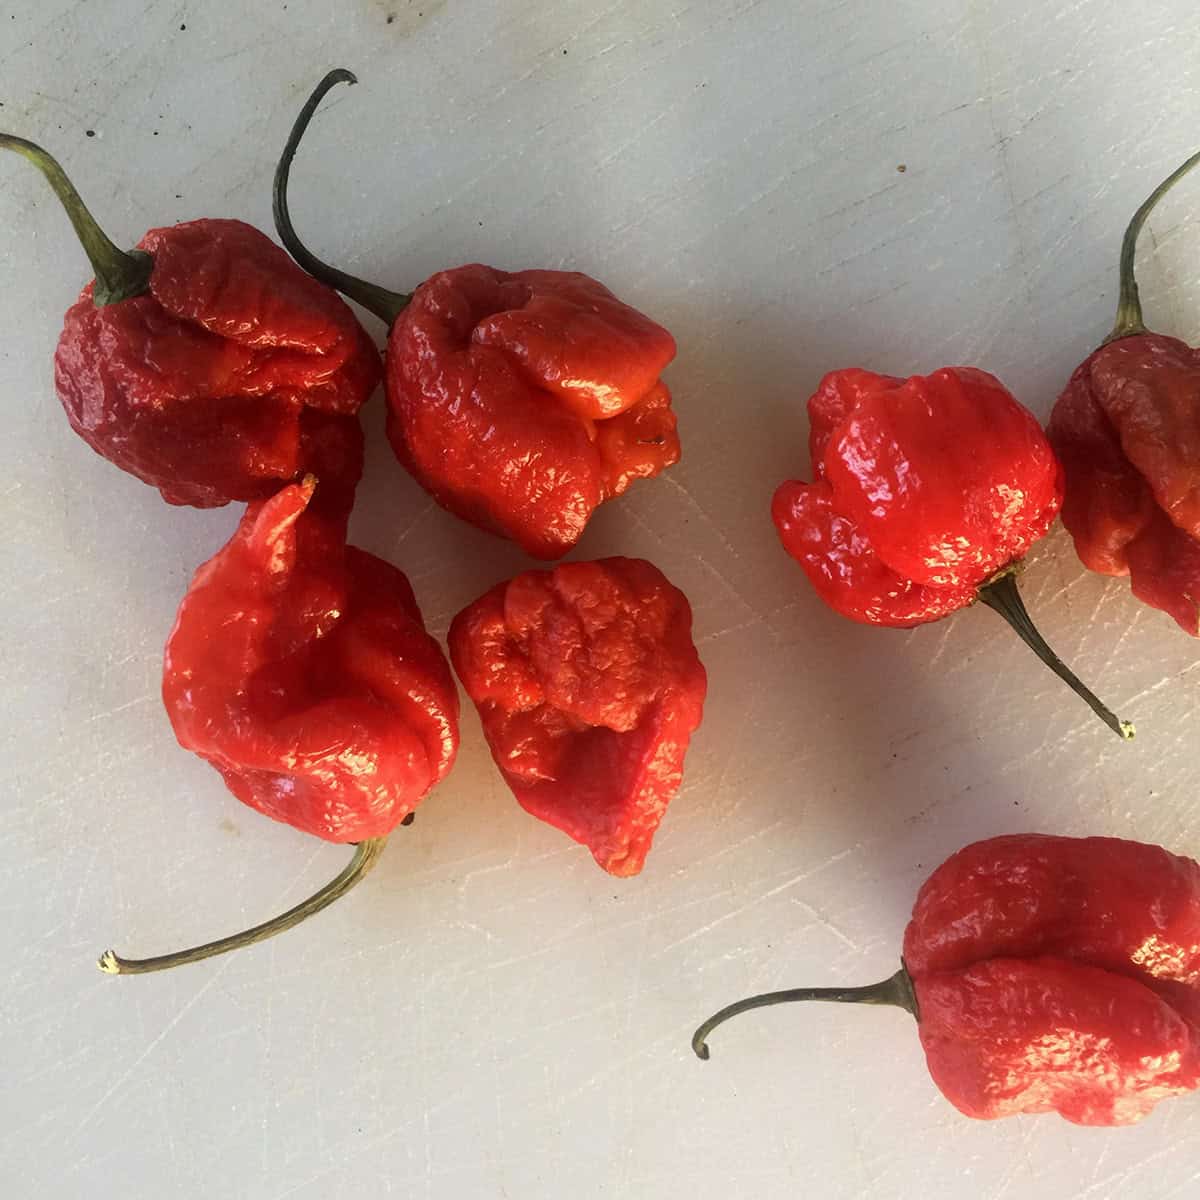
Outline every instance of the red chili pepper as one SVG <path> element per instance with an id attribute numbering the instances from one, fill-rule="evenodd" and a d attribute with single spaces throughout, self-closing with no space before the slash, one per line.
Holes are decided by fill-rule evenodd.
<path id="1" fill-rule="evenodd" d="M 691 637 L 691 611 L 686 599 L 652 564 L 638 559 L 612 558 L 524 573 L 494 588 L 457 615 L 448 634 L 451 658 L 462 684 L 478 710 L 493 758 L 522 807 L 590 848 L 598 864 L 613 875 L 638 874 L 669 803 L 679 789 L 688 740 L 701 721 L 707 679 Z"/>
<path id="2" fill-rule="evenodd" d="M 1200 637 L 1200 353 L 1178 339 L 1146 331 L 1134 271 L 1136 241 L 1143 225 L 1160 198 L 1200 161 L 1197 153 L 1170 175 L 1139 208 L 1125 232 L 1120 259 L 1120 295 L 1116 325 L 1104 344 L 1077 368 L 1053 409 L 1047 432 L 1065 468 L 1066 486 L 1062 518 L 1084 566 L 1102 574 L 1129 577 L 1134 596 L 1171 616 L 1189 634 Z"/>
<path id="3" fill-rule="evenodd" d="M 56 388 L 73 429 L 100 455 L 157 488 L 168 502 L 206 507 L 269 497 L 284 483 L 314 471 L 323 480 L 321 504 L 348 513 L 362 468 L 363 438 L 356 412 L 378 383 L 381 373 L 378 353 L 346 304 L 331 290 L 308 276 L 262 233 L 236 220 L 199 220 L 149 231 L 134 251 L 123 253 L 101 231 L 57 162 L 42 147 L 1 133 L 0 147 L 22 154 L 44 174 L 67 211 L 96 274 L 66 315 L 55 358 Z"/>
<path id="4" fill-rule="evenodd" d="M 192 962 L 272 936 L 320 910 L 357 883 L 376 861 L 390 832 L 450 770 L 458 747 L 458 698 L 445 657 L 425 630 L 410 586 L 398 568 L 344 542 L 343 525 L 309 508 L 316 482 L 310 478 L 249 507 L 231 541 L 198 571 L 181 605 L 164 654 L 163 699 L 180 745 L 211 762 L 239 800 L 260 812 L 327 841 L 358 844 L 351 866 L 317 894 L 266 925 L 190 950 L 145 960 L 125 960 L 108 951 L 99 965 L 110 973 L 139 973 Z"/>
<path id="5" fill-rule="evenodd" d="M 896 1005 L 914 1013 L 933 1081 L 960 1112 L 981 1119 L 1055 1111 L 1071 1122 L 1088 1125 L 1126 1125 L 1142 1119 L 1162 1099 L 1200 1087 L 1200 865 L 1156 846 L 1116 839 L 1016 835 L 968 845 L 939 867 L 920 890 L 904 938 L 903 968 L 887 981 L 870 987 L 797 989 L 757 996 L 724 1009 L 698 1028 L 691 1044 L 700 1058 L 708 1058 L 707 1037 L 718 1024 L 743 1011 L 791 1001 L 822 1000 Z"/>
<path id="6" fill-rule="evenodd" d="M 389 327 L 385 384 L 388 404 L 388 434 L 398 458 L 439 504 L 471 523 L 515 541 L 536 558 L 557 559 L 577 542 L 597 505 L 622 493 L 634 479 L 653 476 L 679 460 L 680 448 L 668 390 L 658 376 L 675 355 L 675 341 L 665 329 L 623 303 L 598 282 L 581 273 L 543 270 L 504 272 L 477 263 L 438 273 L 405 296 L 356 279 L 320 261 L 300 243 L 291 224 L 286 192 L 292 158 L 320 100 L 338 82 L 356 82 L 350 71 L 334 70 L 321 81 L 299 116 L 280 161 L 275 180 L 275 220 L 280 239 L 304 269 L 377 314 Z"/>
<path id="7" fill-rule="evenodd" d="M 1032 624 L 1016 587 L 1015 574 L 1029 547 L 1049 529 L 1061 504 L 1061 469 L 1036 419 L 992 376 L 975 368 L 949 368 L 904 380 L 855 368 L 827 374 L 808 403 L 813 482 L 787 481 L 775 491 L 771 513 L 785 549 L 800 563 L 822 599 L 837 612 L 863 623 L 904 628 L 939 619 L 980 600 L 1004 617 L 1022 638 L 1117 734 L 1133 737 L 1133 725 L 1118 720 L 1053 653 Z"/>

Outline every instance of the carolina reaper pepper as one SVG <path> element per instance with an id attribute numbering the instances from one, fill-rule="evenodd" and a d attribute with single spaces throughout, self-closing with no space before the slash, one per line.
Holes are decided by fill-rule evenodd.
<path id="1" fill-rule="evenodd" d="M 295 235 L 287 205 L 287 184 L 294 153 L 322 97 L 339 82 L 356 82 L 350 71 L 334 70 L 321 81 L 298 117 L 276 172 L 274 221 L 281 240 L 302 267 L 372 311 L 389 326 L 385 378 L 388 436 L 399 460 L 440 505 L 466 520 L 518 543 L 535 558 L 558 559 L 577 542 L 597 505 L 622 494 L 634 479 L 653 476 L 679 460 L 680 448 L 668 390 L 658 377 L 677 349 L 671 334 L 582 273 L 546 270 L 506 272 L 477 263 L 437 273 L 408 295 L 395 293 L 347 275 L 316 258 Z"/>
<path id="2" fill-rule="evenodd" d="M 906 931 L 901 971 L 881 984 L 858 988 L 802 988 L 753 997 L 720 1011 L 697 1030 L 692 1045 L 699 1057 L 708 1058 L 707 1036 L 726 1019 L 749 1009 L 802 999 L 898 1005 L 914 1014 L 931 1075 L 942 1093 L 965 1115 L 981 1119 L 1054 1111 L 1078 1125 L 1118 1125 L 1138 1122 L 1162 1099 L 1200 1086 L 1200 865 L 1155 846 L 1117 839 L 1014 835 L 973 843 L 941 864 L 920 890 Z"/>
<path id="3" fill-rule="evenodd" d="M 1178 339 L 1146 331 L 1134 271 L 1137 236 L 1156 204 L 1176 181 L 1200 162 L 1197 153 L 1170 175 L 1137 210 L 1126 231 L 1121 251 L 1119 304 L 1115 327 L 1103 344 L 1076 369 L 1053 409 L 1047 432 L 1063 463 L 1066 481 L 1063 520 L 1084 566 L 1103 574 L 1129 577 L 1132 592 L 1139 600 L 1170 615 L 1189 634 L 1200 637 L 1200 353 Z"/>
<path id="4" fill-rule="evenodd" d="M 232 540 L 198 571 L 180 607 L 164 656 L 163 699 L 178 741 L 214 765 L 236 797 L 259 812 L 328 841 L 357 844 L 351 864 L 333 882 L 281 917 L 241 934 L 189 950 L 146 960 L 125 960 L 108 951 L 99 964 L 109 973 L 141 973 L 199 960 L 279 933 L 323 908 L 359 881 L 379 857 L 389 833 L 450 770 L 458 745 L 458 698 L 447 664 L 437 643 L 426 632 L 410 586 L 402 573 L 387 562 L 345 543 L 344 524 L 311 507 L 316 483 L 311 477 L 249 506 Z"/>
<path id="5" fill-rule="evenodd" d="M 1003 616 L 1028 645 L 1120 736 L 1133 737 L 1133 725 L 1118 720 L 1057 657 L 1034 628 L 1017 589 L 1015 575 L 1028 548 L 1047 531 L 1061 507 L 1062 470 L 1037 421 L 992 375 L 974 368 L 946 367 L 928 376 L 903 380 L 855 368 L 828 373 L 808 403 L 813 480 L 781 483 L 773 497 L 772 516 L 785 549 L 800 563 L 820 597 L 838 613 L 867 624 L 906 628 L 945 617 L 979 599 Z"/>
<path id="6" fill-rule="evenodd" d="M 67 211 L 96 275 L 66 314 L 55 357 L 55 386 L 72 428 L 100 455 L 157 488 L 168 502 L 203 507 L 267 498 L 284 483 L 315 471 L 322 480 L 321 505 L 348 512 L 362 468 L 363 438 L 356 412 L 378 383 L 381 372 L 378 353 L 346 304 L 330 289 L 311 278 L 261 232 L 237 220 L 198 220 L 149 231 L 134 251 L 122 252 L 102 232 L 57 162 L 41 146 L 0 133 L 0 147 L 22 154 L 44 174 Z"/>
<path id="7" fill-rule="evenodd" d="M 521 807 L 587 846 L 602 869 L 621 877 L 639 873 L 668 805 L 679 788 L 690 735 L 700 725 L 707 680 L 691 637 L 691 611 L 686 599 L 650 562 L 618 557 L 524 573 L 494 588 L 454 617 L 448 639 L 454 669 L 478 710 L 493 757 Z"/>

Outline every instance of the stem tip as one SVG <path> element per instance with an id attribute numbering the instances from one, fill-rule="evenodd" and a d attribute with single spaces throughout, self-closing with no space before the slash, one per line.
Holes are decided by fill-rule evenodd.
<path id="1" fill-rule="evenodd" d="M 843 1003 L 860 1003 L 900 1007 L 919 1019 L 917 1001 L 911 978 L 903 964 L 900 970 L 887 979 L 875 984 L 857 987 L 798 988 L 756 995 L 726 1006 L 700 1025 L 692 1036 L 691 1045 L 696 1056 L 704 1062 L 711 1057 L 706 1037 L 717 1027 L 733 1017 L 754 1009 L 795 1002 L 820 1001 Z"/>
<path id="2" fill-rule="evenodd" d="M 109 949 L 98 960 L 99 969 L 107 974 L 143 974 L 167 969 L 198 961 L 257 943 L 290 929 L 330 905 L 361 881 L 376 863 L 387 841 L 387 837 L 377 837 L 357 844 L 351 861 L 341 873 L 314 894 L 279 916 L 237 934 L 185 950 L 145 959 L 125 959 Z"/>
<path id="3" fill-rule="evenodd" d="M 338 83 L 356 84 L 356 75 L 344 68 L 337 68 L 327 73 L 317 85 L 302 108 L 292 128 L 276 168 L 273 185 L 273 215 L 276 230 L 281 241 L 296 262 L 313 277 L 342 293 L 376 315 L 390 327 L 411 299 L 409 295 L 396 293 L 353 276 L 323 261 L 305 246 L 295 231 L 289 210 L 288 193 L 291 166 L 298 147 L 321 100 Z"/>
<path id="4" fill-rule="evenodd" d="M 1042 661 L 1047 666 L 1099 716 L 1103 723 L 1124 740 L 1131 740 L 1135 735 L 1135 728 L 1132 722 L 1119 719 L 1075 674 L 1048 645 L 1029 616 L 1017 586 L 1015 566 L 1007 569 L 979 589 L 978 599 L 1001 616 Z"/>
<path id="5" fill-rule="evenodd" d="M 0 148 L 20 154 L 36 167 L 47 181 L 62 205 L 91 264 L 94 275 L 93 300 L 96 307 L 102 307 L 141 295 L 148 291 L 153 265 L 152 257 L 142 250 L 122 251 L 108 238 L 90 212 L 58 161 L 42 147 L 26 139 L 0 132 Z"/>
<path id="6" fill-rule="evenodd" d="M 1119 267 L 1119 293 L 1117 317 L 1112 331 L 1105 340 L 1105 344 L 1129 336 L 1141 334 L 1146 332 L 1134 268 L 1137 239 L 1146 220 L 1159 201 L 1177 182 L 1200 162 L 1200 151 L 1191 156 L 1157 186 L 1134 214 L 1125 232 L 1122 243 Z"/>

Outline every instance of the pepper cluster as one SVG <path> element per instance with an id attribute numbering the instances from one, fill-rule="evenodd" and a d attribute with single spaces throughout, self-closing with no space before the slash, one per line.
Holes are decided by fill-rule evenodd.
<path id="1" fill-rule="evenodd" d="M 670 394 L 659 375 L 677 351 L 671 334 L 584 274 L 544 270 L 505 272 L 476 264 L 439 272 L 406 296 L 355 279 L 317 260 L 294 235 L 286 198 L 291 161 L 321 97 L 352 74 L 334 70 L 316 88 L 295 122 L 275 176 L 275 224 L 294 260 L 261 232 L 236 220 L 199 220 L 150 231 L 130 253 L 109 241 L 52 155 L 23 139 L 0 134 L 0 146 L 22 154 L 41 170 L 65 207 L 96 275 L 67 313 L 55 360 L 56 389 L 72 426 L 100 455 L 159 489 L 169 503 L 202 507 L 249 502 L 234 537 L 193 578 L 165 647 L 162 696 L 179 744 L 211 762 L 239 801 L 324 840 L 357 846 L 348 867 L 309 899 L 263 925 L 187 950 L 138 960 L 105 951 L 99 966 L 117 975 L 156 971 L 236 949 L 291 928 L 344 894 L 373 867 L 389 835 L 451 770 L 458 748 L 459 701 L 445 656 L 426 629 L 410 583 L 396 567 L 347 543 L 347 525 L 364 461 L 359 410 L 382 378 L 387 386 L 388 434 L 399 460 L 443 507 L 545 559 L 559 558 L 577 543 L 597 506 L 678 461 L 680 450 Z M 701 719 L 707 680 L 692 641 L 689 603 L 653 565 L 639 560 L 613 559 L 523 574 L 489 592 L 456 618 L 451 637 L 456 667 L 481 716 L 497 764 L 523 807 L 586 845 L 612 875 L 636 875 L 681 778 L 688 741 Z M 339 291 L 361 302 L 389 324 L 386 367 Z"/>
<path id="2" fill-rule="evenodd" d="M 662 374 L 677 352 L 672 334 L 583 273 L 467 265 L 440 271 L 406 294 L 352 276 L 322 261 L 296 236 L 287 201 L 292 159 L 323 96 L 351 73 L 330 71 L 302 107 L 275 173 L 274 218 L 284 249 L 242 221 L 206 218 L 150 231 L 127 253 L 105 236 L 57 162 L 37 144 L 0 133 L 0 145 L 31 160 L 60 198 L 95 273 L 66 315 L 54 362 L 56 388 L 71 426 L 95 451 L 181 506 L 247 505 L 232 539 L 194 574 L 166 644 L 161 695 L 179 744 L 212 764 L 235 797 L 262 814 L 356 851 L 339 876 L 288 912 L 236 935 L 156 958 L 101 957 L 108 973 L 144 973 L 203 959 L 283 932 L 338 899 L 372 868 L 390 835 L 452 770 L 459 744 L 459 700 L 450 666 L 400 569 L 348 543 L 348 524 L 364 463 L 360 408 L 383 382 L 389 440 L 399 462 L 443 508 L 547 561 L 577 546 L 596 508 L 680 460 L 676 415 Z M 854 367 L 828 373 L 808 401 L 810 479 L 782 482 L 770 509 L 780 539 L 829 608 L 860 623 L 902 629 L 942 619 L 980 601 L 995 610 L 1122 739 L 1134 734 L 1053 652 L 1034 627 L 1015 584 L 1025 556 L 1060 514 L 1087 568 L 1130 578 L 1133 594 L 1200 637 L 1200 356 L 1181 342 L 1145 330 L 1132 266 L 1139 230 L 1163 194 L 1200 160 L 1196 154 L 1162 183 L 1133 217 L 1121 251 L 1121 299 L 1114 332 L 1071 376 L 1046 430 L 991 374 L 966 366 L 903 379 Z M 900 971 L 879 985 L 770 992 L 724 1008 L 696 1031 L 692 1048 L 706 1059 L 708 1033 L 735 1013 L 797 999 L 895 1004 L 914 1014 L 933 1081 L 959 1110 L 976 1119 L 1052 1111 L 1083 1125 L 1137 1122 L 1162 1099 L 1200 1087 L 1200 865 L 1155 846 L 1112 839 L 1025 835 L 979 841 L 947 859 L 920 889 L 905 936 Z M 477 711 L 495 764 L 521 807 L 588 848 L 601 868 L 618 877 L 638 874 L 681 780 L 690 739 L 701 723 L 707 686 L 686 597 L 649 561 L 613 557 L 518 572 L 458 612 L 448 631 L 449 660 Z M 339 292 L 385 321 L 384 360 Z"/>

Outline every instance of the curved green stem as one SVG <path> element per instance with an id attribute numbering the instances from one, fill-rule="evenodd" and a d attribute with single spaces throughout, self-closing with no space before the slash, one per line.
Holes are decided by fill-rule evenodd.
<path id="1" fill-rule="evenodd" d="M 762 994 L 739 1001 L 722 1009 L 703 1023 L 693 1034 L 691 1045 L 694 1052 L 700 1059 L 707 1060 L 710 1056 L 707 1038 L 716 1027 L 735 1016 L 754 1009 L 792 1002 L 821 1001 L 896 1006 L 908 1011 L 919 1020 L 919 1012 L 911 978 L 902 964 L 901 969 L 888 979 L 872 985 L 842 988 L 798 988 Z"/>
<path id="2" fill-rule="evenodd" d="M 279 916 L 237 934 L 185 950 L 144 959 L 126 959 L 107 949 L 97 962 L 100 970 L 109 974 L 138 974 L 159 971 L 195 962 L 260 942 L 292 928 L 336 901 L 362 880 L 375 864 L 383 851 L 387 837 L 364 840 L 356 846 L 352 860 L 340 874 L 311 896 Z"/>
<path id="3" fill-rule="evenodd" d="M 93 293 L 95 306 L 102 307 L 145 293 L 148 289 L 153 263 L 151 256 L 141 250 L 122 251 L 109 239 L 89 212 L 75 188 L 56 159 L 36 143 L 8 134 L 0 133 L 0 149 L 8 149 L 20 154 L 33 164 L 47 180 L 64 208 L 90 262 L 95 278 Z"/>
<path id="4" fill-rule="evenodd" d="M 328 91 L 341 82 L 355 84 L 358 80 L 350 71 L 340 68 L 331 71 L 321 80 L 303 107 L 294 124 L 276 169 L 273 190 L 273 211 L 275 227 L 283 244 L 298 264 L 314 277 L 346 295 L 377 316 L 390 327 L 412 296 L 394 292 L 362 280 L 328 264 L 318 258 L 300 241 L 293 227 L 288 206 L 287 193 L 291 165 L 300 142 L 319 104 Z"/>
<path id="5" fill-rule="evenodd" d="M 1200 162 L 1200 151 L 1186 160 L 1157 187 L 1136 211 L 1125 232 L 1120 255 L 1120 281 L 1117 317 L 1113 330 L 1105 340 L 1105 344 L 1121 338 L 1146 332 L 1134 270 L 1134 263 L 1137 239 L 1146 220 L 1160 199 L 1185 175 Z"/>
<path id="6" fill-rule="evenodd" d="M 1035 654 L 1078 695 L 1086 702 L 1107 726 L 1125 740 L 1131 740 L 1135 735 L 1135 728 L 1132 722 L 1121 720 L 1091 692 L 1049 646 L 1035 626 L 1025 607 L 1017 586 L 1015 570 L 1010 569 L 979 589 L 978 599 L 1003 617 Z"/>

